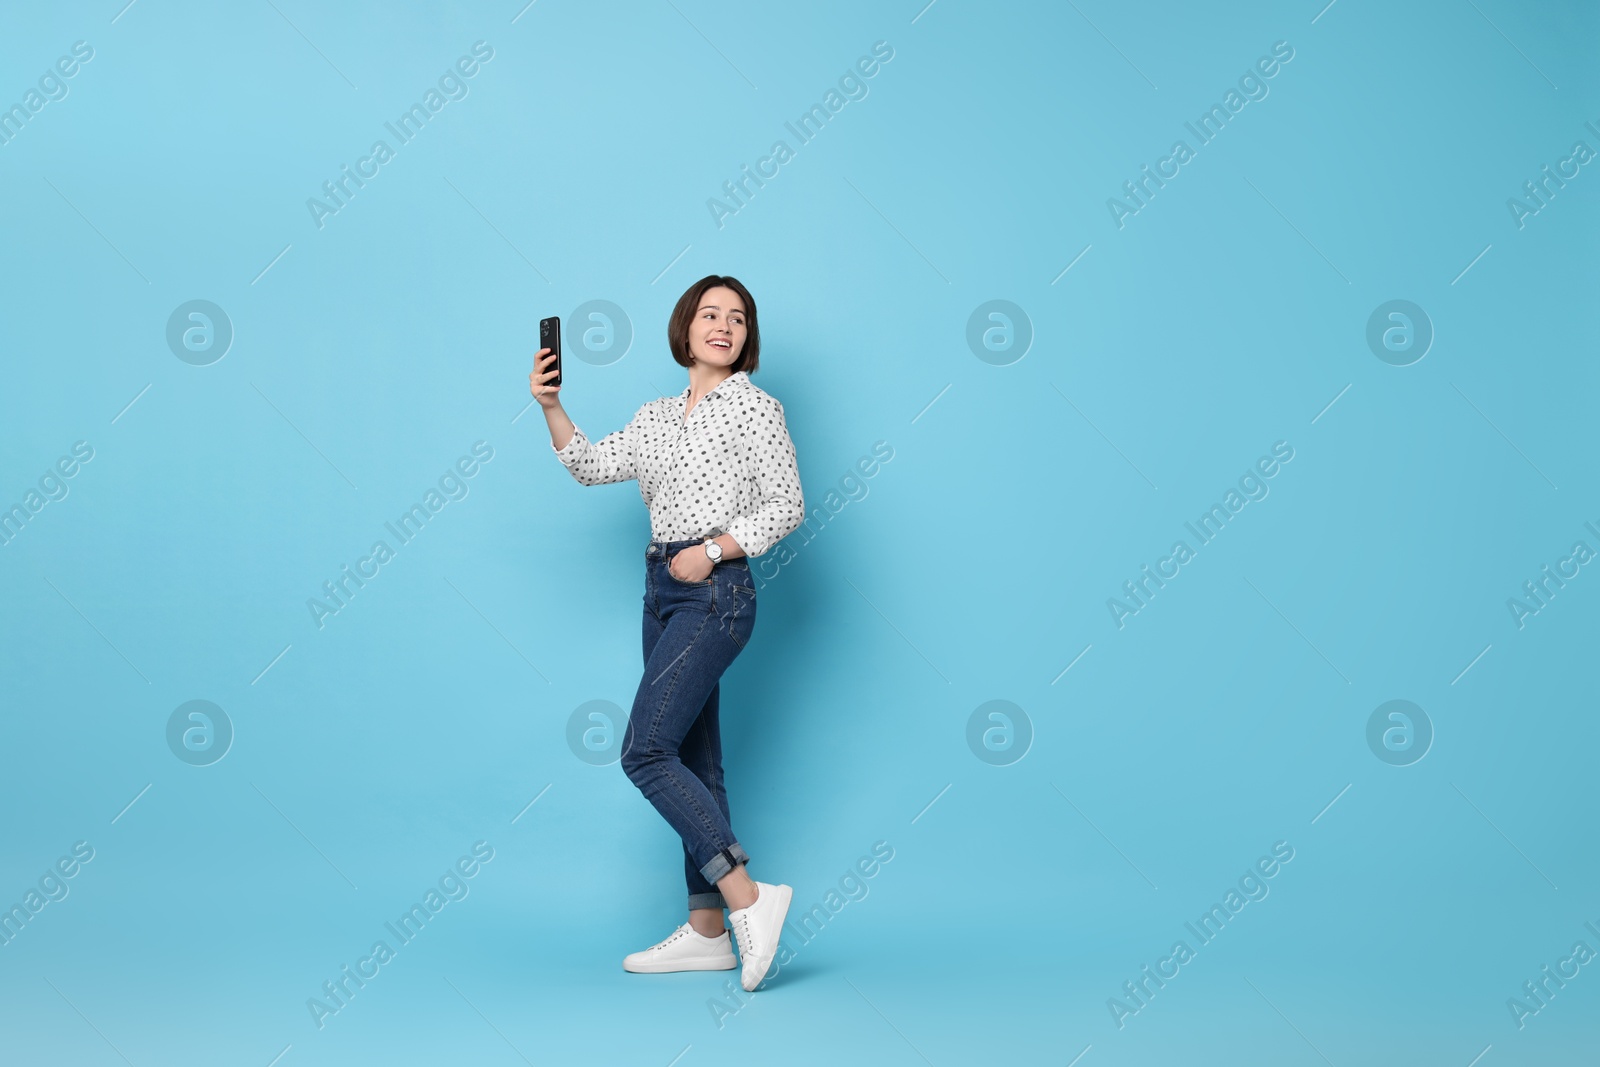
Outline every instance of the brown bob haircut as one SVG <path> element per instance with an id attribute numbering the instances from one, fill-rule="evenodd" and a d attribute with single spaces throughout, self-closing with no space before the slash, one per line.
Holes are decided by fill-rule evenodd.
<path id="1" fill-rule="evenodd" d="M 747 335 L 739 357 L 732 367 L 732 372 L 746 371 L 753 374 L 759 366 L 760 340 L 756 305 L 754 299 L 743 284 L 731 276 L 708 275 L 693 284 L 679 299 L 670 317 L 668 328 L 670 350 L 675 362 L 688 368 L 692 363 L 689 347 L 689 327 L 699 311 L 703 297 L 712 288 L 725 287 L 735 292 L 744 304 Z"/>

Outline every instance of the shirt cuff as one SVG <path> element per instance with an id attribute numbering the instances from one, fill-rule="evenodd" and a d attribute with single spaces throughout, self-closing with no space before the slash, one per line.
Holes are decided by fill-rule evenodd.
<path id="1" fill-rule="evenodd" d="M 740 547 L 747 558 L 756 558 L 765 554 L 776 541 L 769 540 L 762 534 L 756 521 L 747 516 L 740 516 L 729 523 L 726 531 Z"/>
<path id="2" fill-rule="evenodd" d="M 574 425 L 572 437 L 564 448 L 556 449 L 552 441 L 551 446 L 556 455 L 566 466 L 570 467 L 572 463 L 582 451 L 586 441 L 582 431 Z"/>

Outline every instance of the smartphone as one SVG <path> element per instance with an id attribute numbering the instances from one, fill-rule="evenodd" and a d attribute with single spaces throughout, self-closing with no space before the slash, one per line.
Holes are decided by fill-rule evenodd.
<path id="1" fill-rule="evenodd" d="M 552 368 L 556 373 L 546 384 L 557 387 L 562 386 L 561 341 L 560 321 L 559 317 L 549 317 L 540 320 L 540 349 L 548 348 L 554 357 Z"/>

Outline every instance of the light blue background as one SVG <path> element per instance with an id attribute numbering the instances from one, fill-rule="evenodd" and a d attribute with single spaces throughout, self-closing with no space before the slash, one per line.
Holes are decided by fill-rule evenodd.
<path id="1" fill-rule="evenodd" d="M 80 839 L 96 855 L 0 954 L 0 1038 L 8 1064 L 572 1063 L 1578 1064 L 1594 1062 L 1600 965 L 1590 964 L 1519 1031 L 1505 1002 L 1600 925 L 1592 566 L 1518 629 L 1505 602 L 1600 523 L 1594 444 L 1595 164 L 1518 228 L 1505 203 L 1580 140 L 1600 150 L 1593 4 L 1411 3 L 741 5 L 702 3 L 204 4 L 112 1 L 8 9 L 0 36 L 0 103 L 11 104 L 80 39 L 95 55 L 0 153 L 5 271 L 0 502 L 9 507 L 80 439 L 95 455 L 0 553 L 5 753 L 0 903 L 11 904 Z M 664 348 L 666 317 L 687 285 L 709 272 L 737 275 L 758 298 L 765 352 L 755 382 L 783 402 L 812 508 L 881 440 L 895 454 L 763 588 L 757 634 L 722 686 L 733 822 L 761 880 L 789 882 L 806 910 L 880 840 L 895 856 L 754 1001 L 719 1028 L 706 1004 L 730 974 L 629 975 L 618 962 L 683 921 L 680 844 L 616 767 L 584 764 L 565 743 L 568 715 L 591 699 L 629 706 L 637 682 L 645 511 L 632 485 L 582 489 L 560 466 L 526 390 L 538 320 L 602 298 L 626 309 L 636 337 L 625 357 L 567 358 L 566 408 L 594 438 L 687 381 Z M 479 839 L 496 857 L 321 1031 L 305 1004 Z M 321 630 L 305 605 L 478 440 L 494 459 Z M 1106 1005 L 1279 840 L 1296 850 L 1268 887 L 1120 1030 Z M 1120 630 L 1105 604 L 1280 440 L 1295 458 Z M 1119 230 L 1105 205 L 1281 40 L 1295 51 L 1254 101 Z M 494 58 L 320 230 L 305 205 L 480 39 Z M 166 745 L 168 716 L 195 698 L 222 706 L 237 734 L 220 763 L 186 766 Z M 1394 298 L 1421 305 L 1437 334 L 1419 363 L 1392 367 L 1366 346 L 1367 317 Z M 1436 734 L 1424 759 L 1392 767 L 1367 747 L 1367 717 L 1391 698 L 1422 706 Z M 168 316 L 195 298 L 218 303 L 237 332 L 224 359 L 194 367 L 166 346 Z M 1034 735 L 1021 761 L 993 767 L 967 747 L 968 717 L 991 699 L 1019 705 Z M 967 347 L 968 316 L 996 298 L 1021 306 L 1035 336 L 1025 356 L 998 367 Z M 806 146 L 784 130 L 880 40 L 895 55 Z M 796 157 L 719 229 L 705 203 L 782 137 Z"/>

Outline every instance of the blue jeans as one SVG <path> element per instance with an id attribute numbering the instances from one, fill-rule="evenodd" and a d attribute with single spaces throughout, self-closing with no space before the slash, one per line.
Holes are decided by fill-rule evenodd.
<path id="1" fill-rule="evenodd" d="M 624 738 L 621 765 L 626 774 L 683 840 L 689 909 L 725 908 L 726 903 L 715 883 L 749 858 L 733 836 L 723 776 L 719 724 L 720 677 L 751 639 L 756 615 L 755 589 L 746 558 L 719 561 L 705 580 L 691 583 L 669 573 L 668 561 L 679 551 L 702 543 L 698 539 L 651 543 L 647 546 L 643 622 L 644 674 L 635 698 Z"/>

